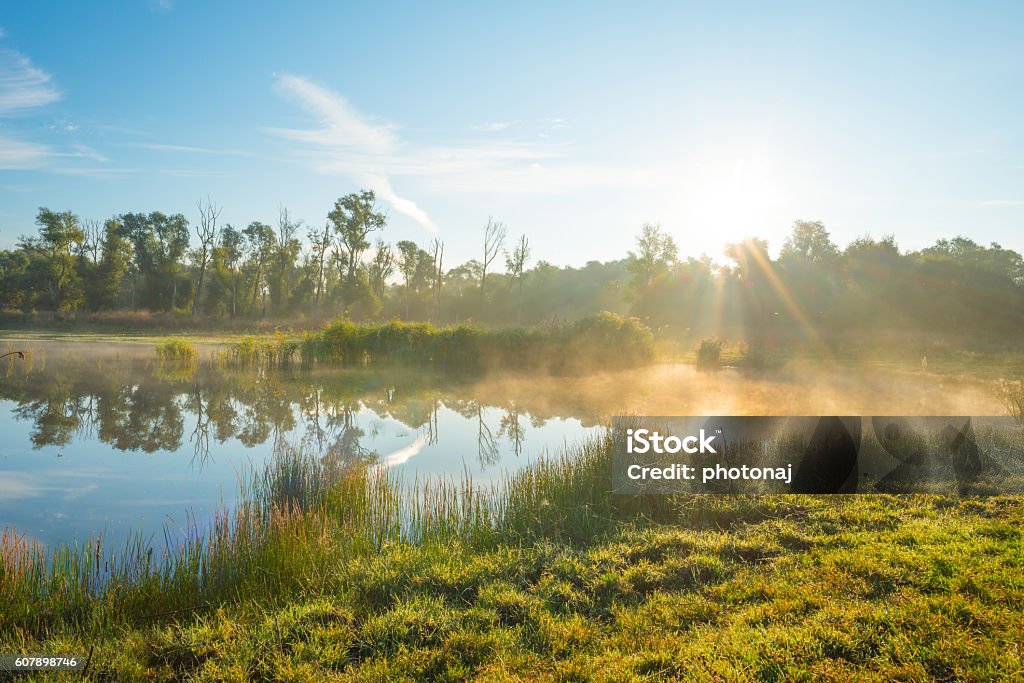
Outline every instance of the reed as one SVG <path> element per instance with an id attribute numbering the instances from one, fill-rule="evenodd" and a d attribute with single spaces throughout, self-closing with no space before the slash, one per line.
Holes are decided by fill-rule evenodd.
<path id="1" fill-rule="evenodd" d="M 105 628 L 237 599 L 287 593 L 305 584 L 312 568 L 330 566 L 375 552 L 388 544 L 460 541 L 485 544 L 570 528 L 575 536 L 595 524 L 586 519 L 607 509 L 603 504 L 567 517 L 551 514 L 537 516 L 530 510 L 538 501 L 551 500 L 563 515 L 576 494 L 567 488 L 589 487 L 593 499 L 601 498 L 601 486 L 585 483 L 604 446 L 590 442 L 560 458 L 542 462 L 529 474 L 517 475 L 504 487 L 480 491 L 470 479 L 399 482 L 385 470 L 361 465 L 335 465 L 301 449 L 282 446 L 261 470 L 252 470 L 242 478 L 242 502 L 203 521 L 191 514 L 182 525 L 167 524 L 162 540 L 133 536 L 121 547 L 110 547 L 102 537 L 46 549 L 15 529 L 6 529 L 0 539 L 0 636 L 18 629 L 41 636 L 63 628 Z"/>
<path id="2" fill-rule="evenodd" d="M 195 363 L 198 357 L 198 351 L 194 344 L 188 341 L 181 339 L 168 339 L 156 346 L 156 352 L 159 360 L 172 362 L 177 361 L 188 363 Z"/>
<path id="3" fill-rule="evenodd" d="M 603 312 L 568 324 L 557 324 L 535 329 L 517 328 L 492 330 L 468 325 L 436 327 L 428 323 L 391 322 L 379 325 L 356 324 L 348 320 L 335 321 L 316 333 L 308 333 L 300 340 L 277 334 L 271 339 L 247 337 L 231 346 L 224 356 L 226 362 L 242 365 L 273 366 L 287 365 L 297 360 L 307 363 L 330 362 L 345 365 L 409 364 L 446 370 L 476 371 L 496 369 L 571 373 L 594 369 L 613 369 L 639 366 L 654 359 L 654 344 L 652 332 L 637 320 Z"/>
<path id="4" fill-rule="evenodd" d="M 234 343 L 220 356 L 220 360 L 226 364 L 245 367 L 263 367 L 276 368 L 289 366 L 298 359 L 301 343 L 291 338 L 276 329 L 271 337 L 262 337 L 244 336 L 239 341 Z"/>

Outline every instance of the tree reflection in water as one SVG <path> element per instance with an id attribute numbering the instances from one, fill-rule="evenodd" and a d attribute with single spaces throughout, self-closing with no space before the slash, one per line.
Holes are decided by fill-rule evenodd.
<path id="1" fill-rule="evenodd" d="M 31 447 L 64 446 L 75 440 L 97 440 L 121 451 L 148 453 L 179 450 L 185 441 L 186 423 L 192 428 L 187 437 L 193 465 L 202 468 L 218 445 L 233 439 L 248 447 L 269 443 L 276 448 L 297 436 L 303 447 L 314 448 L 325 462 L 340 464 L 377 461 L 379 453 L 365 445 L 367 417 L 393 418 L 409 428 L 421 430 L 427 444 L 439 443 L 439 412 L 445 408 L 477 423 L 477 457 L 482 467 L 498 463 L 504 446 L 516 456 L 521 455 L 526 437 L 525 418 L 536 428 L 552 416 L 526 412 L 521 399 L 502 396 L 489 402 L 484 386 L 477 380 L 395 369 L 371 371 L 320 367 L 313 370 L 263 371 L 232 369 L 211 362 L 192 365 L 163 364 L 146 358 L 81 357 L 61 353 L 36 364 L 7 365 L 0 389 L 0 398 L 13 402 L 12 412 L 18 419 L 32 422 Z"/>

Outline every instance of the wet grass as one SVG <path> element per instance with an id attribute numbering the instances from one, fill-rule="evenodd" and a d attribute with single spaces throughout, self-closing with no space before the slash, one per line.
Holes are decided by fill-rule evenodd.
<path id="1" fill-rule="evenodd" d="M 611 496 L 609 441 L 599 438 L 513 476 L 501 490 L 475 491 L 465 482 L 397 484 L 383 470 L 326 462 L 289 448 L 244 481 L 248 502 L 205 526 L 196 520 L 166 541 L 171 549 L 155 560 L 148 544 L 137 541 L 116 550 L 93 544 L 47 552 L 5 534 L 0 554 L 0 650 L 93 653 L 89 675 L 96 680 L 282 680 L 1019 680 L 1023 674 L 1024 592 L 1024 502 L 1019 498 L 954 499 L 937 496 Z"/>

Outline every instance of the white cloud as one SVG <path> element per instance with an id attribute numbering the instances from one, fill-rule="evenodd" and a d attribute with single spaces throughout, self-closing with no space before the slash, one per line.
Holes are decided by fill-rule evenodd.
<path id="1" fill-rule="evenodd" d="M 13 50 L 3 49 L 0 53 L 0 117 L 23 115 L 57 101 L 61 96 L 59 90 L 53 85 L 51 76 L 33 65 L 28 58 Z M 75 146 L 69 151 L 59 151 L 49 145 L 24 140 L 9 136 L 0 136 L 0 170 L 26 170 L 49 169 L 55 158 L 61 157 L 103 160 L 94 150 L 83 146 Z"/>
<path id="2" fill-rule="evenodd" d="M 471 128 L 476 131 L 487 132 L 499 132 L 509 128 L 512 124 L 509 122 L 489 122 L 472 126 Z"/>
<path id="3" fill-rule="evenodd" d="M 205 170 L 185 169 L 164 169 L 160 171 L 166 175 L 177 177 L 187 178 L 228 177 L 227 173 L 220 171 Z"/>
<path id="4" fill-rule="evenodd" d="M 383 456 L 378 462 L 373 465 L 371 469 L 376 470 L 386 469 L 404 464 L 419 454 L 427 444 L 428 440 L 425 434 L 421 434 L 410 444 L 396 450 L 389 454 Z"/>
<path id="5" fill-rule="evenodd" d="M 0 170 L 13 170 L 41 168 L 52 155 L 51 149 L 47 146 L 0 136 Z"/>
<path id="6" fill-rule="evenodd" d="M 551 118 L 547 118 L 543 120 L 550 128 L 555 129 L 560 129 L 569 127 L 570 123 L 566 119 L 558 117 Z"/>
<path id="7" fill-rule="evenodd" d="M 318 172 L 348 175 L 355 181 L 369 186 L 397 211 L 411 218 L 433 232 L 436 228 L 426 211 L 411 200 L 395 193 L 390 178 L 397 176 L 408 178 L 418 187 L 439 191 L 548 194 L 597 187 L 622 187 L 663 182 L 678 175 L 650 167 L 628 168 L 569 162 L 565 158 L 569 147 L 552 142 L 517 142 L 488 140 L 452 141 L 436 144 L 419 143 L 401 139 L 393 125 L 375 122 L 362 115 L 341 95 L 300 76 L 288 74 L 276 76 L 275 91 L 314 116 L 320 127 L 309 129 L 285 128 L 265 128 L 268 133 L 303 146 L 296 154 Z M 550 119 L 545 121 L 553 129 L 569 125 L 564 119 Z M 497 131 L 508 123 L 481 124 Z"/>
<path id="8" fill-rule="evenodd" d="M 117 179 L 137 172 L 137 169 L 110 167 L 108 158 L 94 148 L 74 141 L 57 145 L 25 139 L 12 125 L 5 135 L 0 135 L 0 170 L 14 171 L 19 170 L 37 171 L 101 179 Z M 53 83 L 51 75 L 33 65 L 29 58 L 13 50 L 0 49 L 0 118 L 15 119 L 32 115 L 36 111 L 61 99 L 61 93 Z M 80 130 L 77 124 L 65 121 L 59 121 L 34 128 L 44 128 L 57 134 L 75 136 Z"/>
<path id="9" fill-rule="evenodd" d="M 6 500 L 13 500 L 37 497 L 40 493 L 42 489 L 33 481 L 29 477 L 15 473 L 7 473 L 0 482 L 0 496 Z"/>
<path id="10" fill-rule="evenodd" d="M 437 227 L 427 214 L 411 200 L 401 197 L 395 193 L 386 177 L 370 174 L 362 177 L 361 182 L 374 191 L 380 198 L 388 203 L 397 211 L 407 216 L 420 224 L 432 233 L 438 233 Z"/>
<path id="11" fill-rule="evenodd" d="M 95 179 L 112 180 L 122 179 L 130 175 L 138 173 L 140 169 L 132 168 L 114 168 L 106 166 L 100 167 L 70 166 L 47 166 L 46 170 L 50 172 L 64 175 L 84 177 Z"/>
<path id="12" fill-rule="evenodd" d="M 243 150 L 210 148 L 195 146 L 159 143 L 128 143 L 123 146 L 149 150 L 166 152 L 203 154 L 229 156 L 255 156 L 251 153 Z"/>
<path id="13" fill-rule="evenodd" d="M 5 37 L 6 33 L 4 28 L 1 25 L 0 28 L 0 38 L 1 38 Z"/>
<path id="14" fill-rule="evenodd" d="M 60 93 L 51 83 L 51 76 L 31 64 L 30 60 L 16 51 L 0 49 L 0 115 L 17 113 L 52 103 L 60 99 Z"/>
<path id="15" fill-rule="evenodd" d="M 58 156 L 64 156 L 80 158 L 84 158 L 99 162 L 107 162 L 108 158 L 103 155 L 92 148 L 81 144 L 76 144 L 71 148 L 75 151 L 66 153 L 58 153 Z"/>
<path id="16" fill-rule="evenodd" d="M 996 199 L 990 200 L 981 201 L 979 204 L 984 207 L 1001 207 L 1020 206 L 1024 206 L 1024 200 L 1008 199 Z"/>
<path id="17" fill-rule="evenodd" d="M 308 111 L 314 114 L 324 127 L 316 130 L 271 129 L 275 134 L 298 141 L 357 150 L 369 153 L 385 154 L 397 151 L 400 146 L 399 140 L 389 127 L 368 122 L 352 108 L 345 98 L 302 77 L 286 74 L 279 77 L 275 85 L 277 91 L 285 96 L 296 100 Z"/>

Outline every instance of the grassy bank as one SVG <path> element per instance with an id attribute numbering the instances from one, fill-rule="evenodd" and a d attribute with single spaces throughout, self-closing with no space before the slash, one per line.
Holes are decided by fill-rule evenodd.
<path id="1" fill-rule="evenodd" d="M 281 452 L 266 471 L 247 480 L 248 503 L 206 528 L 196 522 L 162 559 L 140 541 L 111 551 L 98 544 L 46 553 L 4 537 L 0 582 L 0 650 L 93 653 L 89 675 L 98 680 L 464 680 L 723 680 L 1017 680 L 1024 672 L 1020 636 L 1024 631 L 1024 545 L 1021 538 L 1024 504 L 1019 498 L 739 496 L 617 497 L 608 494 L 609 443 L 599 439 L 514 476 L 503 491 L 475 493 L 460 485 L 398 486 L 381 471 L 336 467 L 292 451 Z"/>

